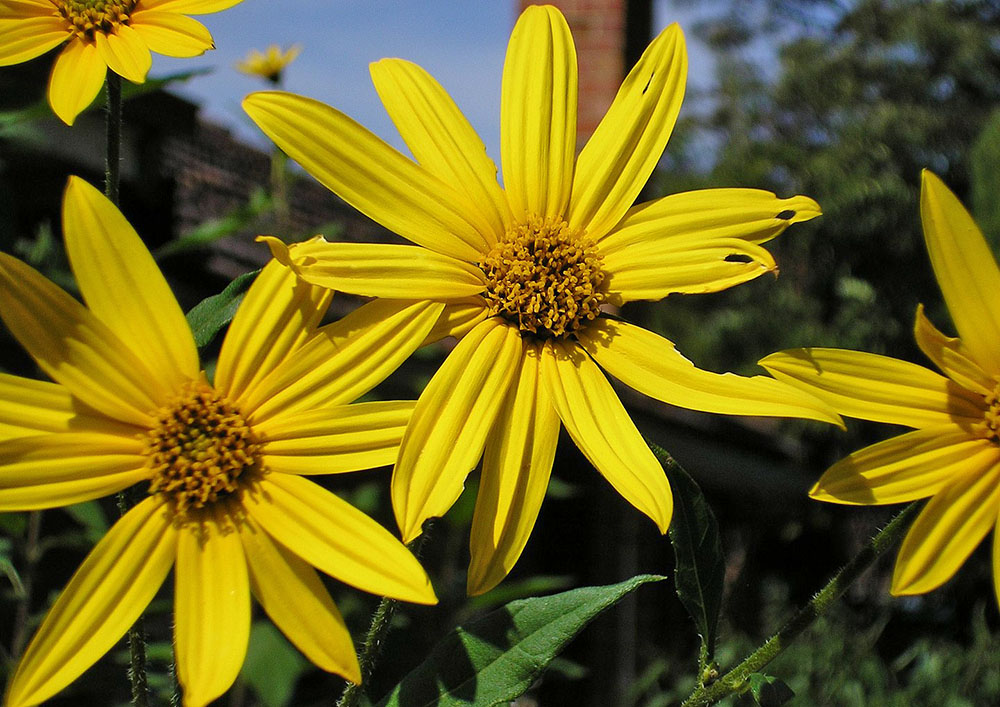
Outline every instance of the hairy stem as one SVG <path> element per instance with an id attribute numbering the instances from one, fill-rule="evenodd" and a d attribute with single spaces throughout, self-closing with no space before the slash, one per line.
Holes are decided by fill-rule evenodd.
<path id="1" fill-rule="evenodd" d="M 391 621 L 399 602 L 383 596 L 374 613 L 358 657 L 361 671 L 362 683 L 348 682 L 335 707 L 356 707 L 359 703 L 363 693 L 362 685 L 368 681 L 372 674 L 383 649 L 386 635 L 390 627 Z M 420 559 L 432 526 L 432 521 L 426 521 L 420 536 L 407 545 L 416 558 Z"/>
<path id="2" fill-rule="evenodd" d="M 909 521 L 918 509 L 919 503 L 915 502 L 905 508 L 871 539 L 867 545 L 849 562 L 803 607 L 792 618 L 789 622 L 738 665 L 712 684 L 696 688 L 681 707 L 706 707 L 714 704 L 731 694 L 743 692 L 747 688 L 749 676 L 759 671 L 778 656 L 787 646 L 831 607 L 854 581 L 884 552 L 895 545 L 907 528 Z"/>

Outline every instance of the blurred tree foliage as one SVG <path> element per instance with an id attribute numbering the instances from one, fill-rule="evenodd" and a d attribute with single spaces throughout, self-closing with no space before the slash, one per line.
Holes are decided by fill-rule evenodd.
<path id="1" fill-rule="evenodd" d="M 797 0 L 745 0 L 717 4 L 718 13 L 695 30 L 717 54 L 717 90 L 704 102 L 710 115 L 687 119 L 668 148 L 668 169 L 662 170 L 659 186 L 663 193 L 706 186 L 744 186 L 770 189 L 785 197 L 800 192 L 818 200 L 825 216 L 792 228 L 772 244 L 782 274 L 776 282 L 769 276 L 717 295 L 685 299 L 681 305 L 652 311 L 649 315 L 699 363 L 720 370 L 752 371 L 757 358 L 779 348 L 828 345 L 874 351 L 925 362 L 913 343 L 912 322 L 917 302 L 925 302 L 934 321 L 948 332 L 951 328 L 924 249 L 919 217 L 920 170 L 927 167 L 939 175 L 977 215 L 986 230 L 1000 236 L 1000 115 L 992 113 L 1000 104 L 1000 5 L 994 0 Z"/>

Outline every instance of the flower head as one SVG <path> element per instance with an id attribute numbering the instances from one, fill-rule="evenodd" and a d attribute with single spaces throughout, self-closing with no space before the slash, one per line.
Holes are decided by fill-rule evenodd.
<path id="1" fill-rule="evenodd" d="M 375 302 L 338 322 L 319 327 L 331 293 L 300 281 L 276 261 L 265 267 L 246 295 L 225 337 L 212 383 L 201 370 L 195 343 L 183 314 L 146 248 L 115 207 L 89 184 L 72 177 L 65 193 L 63 216 L 67 250 L 86 308 L 15 257 L 0 254 L 0 317 L 55 384 L 0 373 L 0 511 L 35 509 L 83 502 L 147 481 L 146 497 L 118 521 L 90 553 L 49 612 L 22 659 L 8 689 L 5 705 L 33 705 L 57 693 L 112 647 L 140 615 L 174 567 L 176 660 L 186 705 L 204 705 L 224 692 L 238 675 L 248 645 L 251 593 L 290 640 L 315 664 L 358 683 L 360 675 L 350 635 L 314 567 L 362 590 L 422 603 L 436 601 L 426 575 L 414 557 L 384 528 L 302 475 L 353 471 L 392 463 L 413 402 L 349 403 L 381 381 L 426 337 L 444 305 Z"/>
<path id="2" fill-rule="evenodd" d="M 284 70 L 289 64 L 297 58 L 301 51 L 301 46 L 295 45 L 284 51 L 276 45 L 271 45 L 263 52 L 255 49 L 250 51 L 245 59 L 237 63 L 236 68 L 245 74 L 258 76 L 274 84 L 279 84 Z"/>
<path id="3" fill-rule="evenodd" d="M 237 5 L 242 0 L 3 0 L 0 4 L 0 66 L 16 64 L 35 58 L 55 47 L 65 44 L 53 67 L 48 87 L 48 100 L 56 115 L 71 126 L 76 118 L 93 100 L 100 90 L 108 69 L 135 83 L 143 83 L 151 66 L 151 52 L 177 57 L 193 57 L 215 47 L 212 38 L 205 26 L 186 15 L 214 13 Z"/>
<path id="4" fill-rule="evenodd" d="M 998 521 L 1000 510 L 1000 315 L 994 303 L 1000 287 L 1000 270 L 981 232 L 955 195 L 933 174 L 925 170 L 922 177 L 921 218 L 930 260 L 959 337 L 951 338 L 938 331 L 925 316 L 922 305 L 916 311 L 915 337 L 920 348 L 944 375 L 912 363 L 870 353 L 820 348 L 784 351 L 766 357 L 759 363 L 775 376 L 820 397 L 843 415 L 915 428 L 910 432 L 859 450 L 829 468 L 809 493 L 818 500 L 847 504 L 888 504 L 931 498 L 908 532 L 897 557 L 891 591 L 901 595 L 926 593 L 947 581 Z M 1000 602 L 1000 543 L 994 534 L 994 586 Z"/>
<path id="5" fill-rule="evenodd" d="M 645 394 L 679 406 L 729 414 L 795 416 L 835 421 L 840 419 L 816 399 L 763 376 L 748 378 L 699 371 L 664 338 L 601 312 L 604 305 L 723 289 L 776 270 L 772 257 L 760 244 L 780 234 L 788 225 L 818 216 L 818 205 L 803 195 L 784 200 L 759 190 L 723 189 L 680 194 L 632 206 L 663 151 L 682 102 L 687 64 L 683 33 L 673 24 L 654 39 L 625 80 L 605 118 L 576 158 L 577 64 L 572 36 L 562 13 L 550 6 L 527 7 L 513 30 L 504 67 L 501 104 L 502 187 L 478 136 L 439 84 L 418 65 L 387 58 L 370 66 L 376 89 L 416 160 L 411 161 L 339 112 L 316 101 L 284 93 L 257 93 L 244 100 L 245 110 L 277 145 L 341 198 L 416 245 L 313 242 L 290 249 L 271 239 L 272 251 L 306 281 L 367 296 L 447 303 L 437 334 L 463 337 L 421 395 L 401 446 L 392 481 L 392 503 L 405 540 L 417 536 L 425 518 L 442 515 L 460 495 L 466 475 L 484 458 L 472 531 L 469 591 L 476 594 L 492 588 L 510 571 L 526 544 L 549 480 L 560 424 L 613 488 L 666 532 L 673 509 L 667 479 L 600 368 Z"/>

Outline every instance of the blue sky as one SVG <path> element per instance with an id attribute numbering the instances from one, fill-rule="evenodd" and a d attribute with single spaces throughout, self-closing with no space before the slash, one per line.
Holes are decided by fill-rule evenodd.
<path id="1" fill-rule="evenodd" d="M 226 125 L 243 138 L 264 145 L 266 141 L 240 109 L 240 101 L 247 93 L 265 88 L 263 82 L 237 72 L 232 66 L 252 48 L 262 49 L 273 43 L 281 45 L 301 44 L 302 53 L 285 74 L 285 89 L 312 97 L 340 109 L 397 147 L 403 147 L 371 84 L 367 64 L 384 57 L 395 56 L 414 61 L 432 73 L 448 91 L 478 131 L 492 156 L 498 157 L 500 82 L 506 43 L 516 18 L 515 0 L 246 0 L 226 12 L 198 17 L 213 33 L 218 49 L 199 58 L 179 60 L 156 56 L 152 76 L 199 67 L 211 67 L 214 73 L 194 79 L 177 91 L 203 105 L 203 116 Z M 711 77 L 711 59 L 706 50 L 698 45 L 687 31 L 691 70 L 690 82 L 704 84 Z M 670 0 L 656 1 L 655 31 L 675 20 L 686 26 L 697 11 L 690 6 L 675 8 Z"/>

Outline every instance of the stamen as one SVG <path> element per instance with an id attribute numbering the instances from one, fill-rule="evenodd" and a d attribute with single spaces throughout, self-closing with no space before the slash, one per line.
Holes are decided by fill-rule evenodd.
<path id="1" fill-rule="evenodd" d="M 989 439 L 996 443 L 1000 444 L 1000 384 L 992 392 L 985 397 L 985 401 L 987 408 L 984 414 L 984 420 L 981 426 L 981 434 L 987 439 Z"/>
<path id="2" fill-rule="evenodd" d="M 121 25 L 128 25 L 137 0 L 56 0 L 56 4 L 61 15 L 69 22 L 75 35 L 80 38 L 92 42 L 96 33 L 108 34 L 113 32 Z"/>
<path id="3" fill-rule="evenodd" d="M 179 395 L 174 403 L 161 409 L 157 416 L 157 424 L 145 435 L 147 463 L 153 472 L 149 494 L 166 494 L 173 502 L 175 511 L 181 517 L 193 509 L 200 509 L 221 500 L 235 492 L 241 484 L 252 479 L 258 470 L 259 445 L 251 428 L 236 408 L 204 381 L 193 382 Z"/>
<path id="4" fill-rule="evenodd" d="M 545 338 L 562 338 L 568 336 L 598 316 L 601 304 L 608 298 L 601 288 L 605 275 L 597 248 L 584 233 L 572 231 L 564 221 L 530 217 L 527 222 L 513 226 L 479 264 L 486 277 L 487 287 L 483 295 L 489 305 L 491 316 L 500 316 L 517 325 L 521 331 Z"/>

